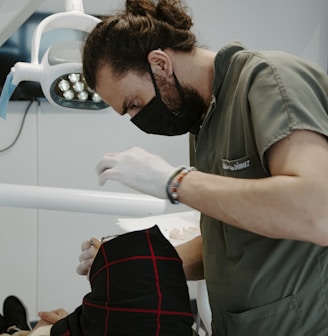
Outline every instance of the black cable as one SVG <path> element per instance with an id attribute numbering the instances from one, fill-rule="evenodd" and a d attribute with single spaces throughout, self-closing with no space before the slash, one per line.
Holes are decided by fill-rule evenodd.
<path id="1" fill-rule="evenodd" d="M 25 110 L 21 123 L 20 128 L 17 135 L 16 136 L 14 140 L 11 144 L 6 147 L 2 149 L 0 149 L 0 153 L 2 153 L 8 150 L 14 146 L 18 140 L 22 132 L 22 131 L 25 121 L 27 114 L 30 109 L 31 106 L 35 100 L 31 100 Z"/>

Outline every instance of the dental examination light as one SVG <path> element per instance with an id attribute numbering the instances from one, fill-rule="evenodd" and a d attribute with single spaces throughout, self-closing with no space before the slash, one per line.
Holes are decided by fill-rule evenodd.
<path id="1" fill-rule="evenodd" d="M 83 40 L 65 41 L 56 42 L 47 49 L 39 63 L 39 58 L 40 46 L 42 35 L 47 32 L 58 29 L 71 29 L 86 33 L 90 32 L 100 20 L 93 16 L 85 14 L 83 7 L 82 0 L 66 0 L 66 12 L 53 14 L 41 21 L 34 33 L 32 41 L 31 52 L 31 63 L 22 62 L 18 62 L 12 67 L 10 72 L 7 77 L 0 99 L 0 117 L 5 118 L 8 103 L 11 95 L 19 83 L 23 81 L 34 81 L 39 82 L 44 95 L 50 103 L 63 109 L 100 110 L 108 108 L 107 104 L 103 102 L 99 95 L 88 87 L 84 79 L 82 71 L 82 61 L 81 52 Z"/>

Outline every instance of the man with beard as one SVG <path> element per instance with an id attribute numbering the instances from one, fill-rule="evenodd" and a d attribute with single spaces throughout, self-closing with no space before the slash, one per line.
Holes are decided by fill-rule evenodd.
<path id="1" fill-rule="evenodd" d="M 122 115 L 128 113 L 133 123 L 145 132 L 171 136 L 189 132 L 191 137 L 191 164 L 196 167 L 174 167 L 161 158 L 138 148 L 131 148 L 122 152 L 104 154 L 97 167 L 101 185 L 108 180 L 117 180 L 134 189 L 157 197 L 169 199 L 174 204 L 181 202 L 202 212 L 201 223 L 202 236 L 177 248 L 188 279 L 206 279 L 212 315 L 212 328 L 214 336 L 269 335 L 307 335 L 326 336 L 328 332 L 328 223 L 328 180 L 326 176 L 328 169 L 328 79 L 326 74 L 315 65 L 286 53 L 275 51 L 248 51 L 239 42 L 226 45 L 217 53 L 197 47 L 196 38 L 191 31 L 192 19 L 179 0 L 137 1 L 126 1 L 125 9 L 103 20 L 89 36 L 85 44 L 83 62 L 86 80 L 115 111 Z"/>

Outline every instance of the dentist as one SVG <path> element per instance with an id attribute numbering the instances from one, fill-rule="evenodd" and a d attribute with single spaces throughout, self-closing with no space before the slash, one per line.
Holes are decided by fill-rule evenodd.
<path id="1" fill-rule="evenodd" d="M 212 315 L 212 328 L 214 336 L 283 335 L 293 336 L 306 335 L 326 336 L 328 332 L 328 197 L 328 76 L 319 67 L 295 56 L 279 51 L 251 51 L 236 42 L 224 46 L 218 53 L 198 47 L 191 29 L 193 21 L 180 0 L 138 1 L 128 0 L 123 11 L 110 16 L 97 25 L 88 37 L 84 49 L 83 63 L 86 80 L 117 113 L 130 115 L 133 123 L 145 132 L 170 136 L 190 133 L 191 162 L 184 167 L 174 167 L 163 159 L 140 148 L 131 148 L 122 152 L 104 154 L 97 167 L 101 185 L 113 179 L 141 192 L 169 200 L 175 204 L 180 202 L 201 211 L 201 236 L 177 248 L 187 279 L 206 279 Z"/>

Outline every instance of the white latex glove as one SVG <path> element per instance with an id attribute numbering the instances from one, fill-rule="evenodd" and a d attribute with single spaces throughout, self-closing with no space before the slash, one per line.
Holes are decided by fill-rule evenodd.
<path id="1" fill-rule="evenodd" d="M 91 238 L 90 240 L 82 242 L 81 249 L 82 252 L 79 257 L 79 262 L 80 262 L 76 270 L 78 274 L 83 275 L 88 275 L 92 264 L 94 260 L 99 248 L 101 244 L 99 240 L 95 238 Z"/>
<path id="2" fill-rule="evenodd" d="M 167 182 L 178 168 L 172 166 L 160 157 L 160 156 L 152 154 L 139 147 L 134 147 L 118 153 L 111 153 L 105 154 L 98 164 L 97 169 L 100 185 L 104 185 L 107 180 L 115 180 L 120 182 L 127 186 L 143 193 L 151 195 L 160 198 L 165 199 L 167 198 L 166 189 Z"/>

